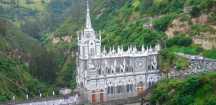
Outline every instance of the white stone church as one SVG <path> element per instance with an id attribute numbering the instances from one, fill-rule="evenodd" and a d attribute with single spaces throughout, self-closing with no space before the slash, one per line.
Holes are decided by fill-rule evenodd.
<path id="1" fill-rule="evenodd" d="M 158 60 L 158 56 L 160 48 L 158 45 L 153 48 L 150 47 L 146 48 L 142 47 L 141 51 L 134 47 L 128 47 L 127 51 L 123 50 L 123 47 L 118 46 L 115 48 L 117 49 L 113 48 L 108 51 L 101 47 L 101 35 L 95 32 L 91 24 L 89 4 L 87 3 L 86 23 L 84 30 L 78 32 L 78 43 L 77 66 L 77 75 L 76 79 L 78 88 L 83 88 L 86 95 L 89 101 L 93 103 L 96 103 L 123 98 L 133 97 L 138 95 L 161 78 L 159 70 Z"/>

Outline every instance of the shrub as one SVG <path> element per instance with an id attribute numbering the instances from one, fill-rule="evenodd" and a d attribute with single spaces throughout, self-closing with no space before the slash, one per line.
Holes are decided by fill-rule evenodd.
<path id="1" fill-rule="evenodd" d="M 203 56 L 214 59 L 216 59 L 216 49 L 212 50 L 208 50 L 203 52 Z"/>
<path id="2" fill-rule="evenodd" d="M 207 100 L 206 105 L 216 105 L 216 97 L 211 97 Z"/>
<path id="3" fill-rule="evenodd" d="M 201 9 L 195 6 L 193 8 L 192 6 L 192 11 L 190 13 L 191 16 L 194 17 L 199 17 L 201 15 L 201 11 L 200 13 Z"/>
<path id="4" fill-rule="evenodd" d="M 187 59 L 182 58 L 178 58 L 176 62 L 176 69 L 179 70 L 186 69 L 188 67 L 189 63 L 187 60 Z"/>
<path id="5" fill-rule="evenodd" d="M 192 39 L 190 37 L 184 36 L 177 36 L 173 38 L 168 40 L 167 43 L 167 47 L 170 47 L 175 45 L 180 46 L 185 46 L 186 47 L 191 45 L 192 43 Z"/>
<path id="6" fill-rule="evenodd" d="M 173 20 L 176 16 L 176 14 L 167 14 L 169 15 L 162 16 L 162 17 L 158 19 L 153 21 L 153 24 L 156 29 L 156 30 L 161 31 L 165 31 L 169 25 Z"/>
<path id="7" fill-rule="evenodd" d="M 195 24 L 191 26 L 192 31 L 191 34 L 194 35 L 198 35 L 202 32 L 208 32 L 215 33 L 216 31 L 216 30 L 211 27 L 207 25 L 197 24 Z"/>

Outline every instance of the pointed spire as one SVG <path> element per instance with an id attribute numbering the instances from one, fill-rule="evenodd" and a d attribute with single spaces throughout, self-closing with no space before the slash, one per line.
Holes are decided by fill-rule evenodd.
<path id="1" fill-rule="evenodd" d="M 112 48 L 110 46 L 109 51 L 110 56 L 112 53 Z"/>
<path id="2" fill-rule="evenodd" d="M 149 52 L 149 48 L 148 45 L 146 51 Z"/>
<path id="3" fill-rule="evenodd" d="M 143 44 L 141 49 L 143 53 L 145 50 L 145 48 Z"/>
<path id="4" fill-rule="evenodd" d="M 118 46 L 118 51 L 117 49 L 118 54 L 121 54 L 122 53 L 121 48 L 122 47 Z"/>
<path id="5" fill-rule="evenodd" d="M 106 54 L 106 49 L 107 48 L 103 47 L 103 53 Z"/>
<path id="6" fill-rule="evenodd" d="M 153 50 L 151 44 L 149 50 L 151 53 Z"/>
<path id="7" fill-rule="evenodd" d="M 91 19 L 90 14 L 89 1 L 90 0 L 87 0 L 87 9 L 86 13 L 87 11 L 86 16 L 86 27 L 84 28 L 91 29 L 92 29 Z"/>
<path id="8" fill-rule="evenodd" d="M 112 50 L 113 55 L 115 53 L 115 49 L 113 45 Z"/>
<path id="9" fill-rule="evenodd" d="M 99 39 L 101 42 L 102 37 L 101 39 L 101 30 L 99 33 Z"/>

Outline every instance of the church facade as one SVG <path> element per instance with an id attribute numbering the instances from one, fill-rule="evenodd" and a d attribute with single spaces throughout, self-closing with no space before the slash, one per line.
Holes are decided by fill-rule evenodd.
<path id="1" fill-rule="evenodd" d="M 78 45 L 77 62 L 76 60 L 77 68 L 77 75 L 76 80 L 78 88 L 83 88 L 86 97 L 90 102 L 95 103 L 103 102 L 107 101 L 112 100 L 137 96 L 150 86 L 156 82 L 161 78 L 159 70 L 158 61 L 158 56 L 160 48 L 158 45 L 153 48 L 149 47 L 150 48 L 146 48 L 142 47 L 140 51 L 135 47 L 130 46 L 126 51 L 120 46 L 116 46 L 115 48 L 111 48 L 108 52 L 104 47 L 102 50 L 101 43 L 101 37 L 100 33 L 96 33 L 91 24 L 90 11 L 88 3 L 87 4 L 86 22 L 84 30 L 78 32 Z"/>

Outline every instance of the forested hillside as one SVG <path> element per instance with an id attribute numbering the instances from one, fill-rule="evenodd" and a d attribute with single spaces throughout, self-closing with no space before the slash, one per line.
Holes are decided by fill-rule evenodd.
<path id="1" fill-rule="evenodd" d="M 18 99 L 23 98 L 24 98 L 27 93 L 31 96 L 38 94 L 39 89 L 44 92 L 45 87 L 48 88 L 44 83 L 40 82 L 35 78 L 33 76 L 37 77 L 42 80 L 41 76 L 37 75 L 38 69 L 34 66 L 40 67 L 41 64 L 40 64 L 42 60 L 39 60 L 38 57 L 42 54 L 46 54 L 43 49 L 43 48 L 39 43 L 38 41 L 34 39 L 22 32 L 15 26 L 9 21 L 4 19 L 0 19 L 0 51 L 0 75 L 1 80 L 0 84 L 0 101 L 4 101 L 12 98 L 12 96 L 17 96 Z M 45 69 L 41 69 L 44 71 L 40 73 L 40 75 L 50 71 L 45 71 Z M 46 60 L 44 58 L 43 61 L 50 61 L 50 58 Z M 51 81 L 47 81 L 47 83 L 52 81 L 50 80 Z"/>
<path id="2" fill-rule="evenodd" d="M 83 29 L 85 18 L 85 0 L 0 0 L 0 53 L 1 57 L 0 62 L 0 75 L 9 75 L 8 77 L 1 76 L 0 79 L 6 82 L 0 82 L 0 86 L 5 87 L 0 89 L 0 100 L 12 99 L 13 94 L 21 98 L 27 93 L 31 93 L 32 96 L 37 95 L 39 90 L 49 94 L 49 91 L 65 87 L 74 88 L 76 84 L 75 81 L 75 64 L 76 42 L 76 31 Z M 209 58 L 216 59 L 216 35 L 216 18 L 216 0 L 90 0 L 92 22 L 96 31 L 102 31 L 103 46 L 108 47 L 123 45 L 125 49 L 130 45 L 137 46 L 139 49 L 143 44 L 147 47 L 160 43 L 163 49 L 161 52 L 161 68 L 164 72 L 171 69 L 176 66 L 179 70 L 187 68 L 188 62 L 182 58 L 176 57 L 175 53 L 180 52 L 197 55 L 202 55 Z M 9 88 L 11 83 L 15 87 L 21 87 L 24 89 L 13 90 L 13 88 Z"/>
<path id="3" fill-rule="evenodd" d="M 72 1 L 68 0 L 63 1 L 55 0 L 45 2 L 42 0 L 41 1 L 37 0 L 33 1 L 23 0 L 4 0 L 0 2 L 0 56 L 0 68 L 1 80 L 0 84 L 1 88 L 0 95 L 0 101 L 11 100 L 13 96 L 16 96 L 16 99 L 24 99 L 27 93 L 31 97 L 38 96 L 40 92 L 44 95 L 51 94 L 53 90 L 57 92 L 58 89 L 68 85 L 63 84 L 63 86 L 57 86 L 56 80 L 57 82 L 58 73 L 63 68 L 70 72 L 62 76 L 68 78 L 67 82 L 74 81 L 72 76 L 75 69 L 71 66 L 72 68 L 64 67 L 66 60 L 56 60 L 63 58 L 64 52 L 59 53 L 52 50 L 47 45 L 41 41 L 43 36 L 47 33 L 52 32 L 62 24 L 64 23 L 65 18 L 71 17 L 71 14 L 66 13 L 73 11 L 69 9 Z M 74 64 L 71 59 L 68 65 L 75 65 Z"/>

